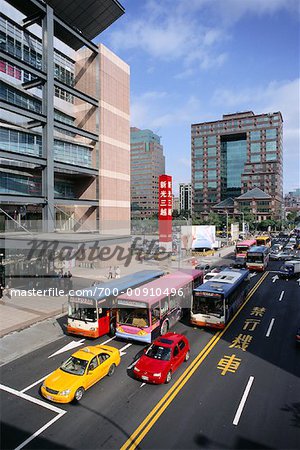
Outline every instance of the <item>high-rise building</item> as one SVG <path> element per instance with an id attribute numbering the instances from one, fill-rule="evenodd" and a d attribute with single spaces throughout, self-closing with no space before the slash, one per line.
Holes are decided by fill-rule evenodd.
<path id="1" fill-rule="evenodd" d="M 122 223 L 123 229 L 130 230 L 130 159 L 129 66 L 104 46 L 91 42 L 94 38 L 124 13 L 123 7 L 116 0 L 94 1 L 88 2 L 83 8 L 71 0 L 4 0 L 2 4 L 0 17 L 1 57 L 0 64 L 2 113 L 0 125 L 0 169 L 1 219 L 9 222 L 11 218 L 28 227 L 33 219 L 39 219 L 44 231 L 64 230 L 87 231 L 112 230 L 112 221 Z"/>
<path id="2" fill-rule="evenodd" d="M 160 142 L 160 137 L 148 129 L 144 130 L 132 127 L 130 136 L 131 156 L 131 218 L 140 218 L 151 217 L 158 213 L 158 179 L 159 175 L 165 174 L 165 158 L 163 154 L 163 147 Z"/>
<path id="3" fill-rule="evenodd" d="M 185 184 L 187 183 L 179 183 L 179 195 L 180 207 L 180 211 L 190 211 L 191 213 L 192 205 L 192 187 L 191 183 Z"/>
<path id="4" fill-rule="evenodd" d="M 224 115 L 222 120 L 195 124 L 191 125 L 191 135 L 193 210 L 194 215 L 207 215 L 213 206 L 229 198 L 235 198 L 256 187 L 272 197 L 275 205 L 276 215 L 280 217 L 283 194 L 282 185 L 282 130 L 283 120 L 280 112 L 256 115 L 251 111 Z"/>

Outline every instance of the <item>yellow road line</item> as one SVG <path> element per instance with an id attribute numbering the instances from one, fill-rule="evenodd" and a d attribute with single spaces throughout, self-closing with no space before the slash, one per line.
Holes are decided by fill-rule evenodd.
<path id="1" fill-rule="evenodd" d="M 134 450 L 142 440 L 165 410 L 201 364 L 212 350 L 227 330 L 238 315 L 248 302 L 252 296 L 262 283 L 267 276 L 269 272 L 266 272 L 249 292 L 246 298 L 246 300 L 237 311 L 222 331 L 217 332 L 196 357 L 172 387 L 162 398 L 133 433 L 122 446 L 120 450 Z"/>

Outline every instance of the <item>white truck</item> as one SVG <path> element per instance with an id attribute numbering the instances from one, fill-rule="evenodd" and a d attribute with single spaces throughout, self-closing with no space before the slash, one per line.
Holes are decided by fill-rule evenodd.
<path id="1" fill-rule="evenodd" d="M 300 260 L 287 260 L 279 270 L 279 275 L 286 278 L 289 278 L 300 273 Z"/>

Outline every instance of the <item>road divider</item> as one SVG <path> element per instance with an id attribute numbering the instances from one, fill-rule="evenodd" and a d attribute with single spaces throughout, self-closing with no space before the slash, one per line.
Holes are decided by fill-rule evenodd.
<path id="1" fill-rule="evenodd" d="M 250 376 L 246 387 L 241 400 L 238 408 L 233 421 L 233 425 L 237 426 L 239 422 L 242 412 L 246 402 L 248 396 L 252 385 L 254 380 L 254 376 Z"/>
<path id="2" fill-rule="evenodd" d="M 267 277 L 270 272 L 265 272 L 252 289 L 248 293 L 245 301 L 231 319 L 222 331 L 218 331 L 200 352 L 190 364 L 180 377 L 162 398 L 133 433 L 122 446 L 120 450 L 132 450 L 136 448 L 153 426 L 190 378 L 210 353 L 248 302 L 252 296 Z"/>

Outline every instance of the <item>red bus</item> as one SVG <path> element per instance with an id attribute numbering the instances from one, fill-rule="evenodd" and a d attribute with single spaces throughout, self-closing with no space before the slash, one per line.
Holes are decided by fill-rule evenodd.
<path id="1" fill-rule="evenodd" d="M 68 313 L 67 332 L 71 334 L 94 338 L 102 336 L 109 333 L 114 335 L 116 324 L 116 311 L 115 307 L 116 299 L 120 294 L 156 279 L 164 275 L 164 272 L 160 270 L 145 270 L 136 273 L 93 286 L 87 288 L 70 291 L 68 302 Z"/>
<path id="2" fill-rule="evenodd" d="M 239 257 L 246 257 L 247 253 L 248 250 L 252 247 L 256 245 L 256 240 L 254 239 L 248 239 L 250 240 L 239 241 L 237 242 L 235 251 L 237 259 Z"/>

